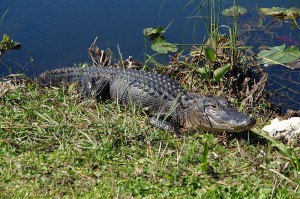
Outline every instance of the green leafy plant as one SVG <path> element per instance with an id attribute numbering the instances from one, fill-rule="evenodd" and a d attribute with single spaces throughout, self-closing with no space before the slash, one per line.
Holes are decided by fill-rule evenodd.
<path id="1" fill-rule="evenodd" d="M 4 34 L 2 38 L 2 41 L 0 41 L 0 59 L 1 57 L 6 51 L 14 49 L 19 49 L 21 48 L 21 44 L 20 43 L 15 41 L 12 39 L 6 34 Z M 7 9 L 0 19 L 0 25 L 2 24 L 3 20 L 9 9 Z"/>
<path id="2" fill-rule="evenodd" d="M 207 59 L 213 62 L 215 62 L 217 60 L 217 56 L 215 51 L 214 49 L 210 47 L 206 47 L 204 50 L 205 56 Z"/>
<path id="3" fill-rule="evenodd" d="M 15 41 L 12 39 L 6 34 L 4 34 L 2 40 L 1 42 L 0 40 L 0 58 L 6 51 L 15 49 L 19 49 L 21 48 L 21 44 L 20 43 Z"/>
<path id="4" fill-rule="evenodd" d="M 152 50 L 158 53 L 162 54 L 166 54 L 170 52 L 175 53 L 173 52 L 177 52 L 178 49 L 176 45 L 168 42 L 164 39 L 163 34 L 166 31 L 161 27 L 157 27 L 159 28 L 145 28 L 143 32 L 145 37 L 150 37 L 150 41 L 152 42 L 151 47 Z"/>
<path id="5" fill-rule="evenodd" d="M 238 1 L 234 0 L 234 5 L 230 8 L 231 16 L 233 16 L 233 23 L 232 27 L 220 25 L 220 18 L 222 6 L 222 1 L 218 5 L 214 0 L 205 2 L 197 1 L 198 5 L 199 13 L 202 15 L 205 27 L 208 35 L 208 39 L 205 45 L 208 46 L 203 49 L 206 61 L 206 67 L 203 67 L 197 70 L 211 83 L 215 83 L 220 81 L 225 75 L 229 70 L 235 70 L 238 55 L 237 51 L 236 42 L 238 36 L 237 29 L 237 25 L 238 15 L 247 11 L 243 8 L 238 6 Z M 225 49 L 229 49 L 227 53 L 230 57 L 230 63 L 223 63 L 222 59 L 218 59 L 219 53 Z M 222 27 L 227 27 L 229 31 L 227 37 L 218 30 Z M 208 10 L 207 18 L 204 10 Z M 208 7 L 205 9 L 205 4 Z"/>
<path id="6" fill-rule="evenodd" d="M 206 47 L 205 49 L 204 47 L 205 62 L 206 62 L 204 67 L 200 67 L 196 69 L 196 72 L 200 73 L 207 81 L 214 84 L 215 83 L 219 82 L 229 70 L 230 68 L 230 64 L 226 64 L 222 66 L 218 67 L 214 69 L 214 66 L 213 66 L 217 60 L 217 56 L 215 51 L 214 49 L 210 47 Z"/>
<path id="7" fill-rule="evenodd" d="M 213 83 L 218 82 L 220 81 L 223 76 L 224 78 L 224 75 L 228 72 L 230 68 L 230 64 L 227 64 L 223 66 L 218 68 L 213 71 L 213 79 L 212 81 Z"/>

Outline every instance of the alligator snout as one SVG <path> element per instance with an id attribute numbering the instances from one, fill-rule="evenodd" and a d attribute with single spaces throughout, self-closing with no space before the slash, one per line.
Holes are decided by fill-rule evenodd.
<path id="1" fill-rule="evenodd" d="M 256 124 L 256 120 L 252 117 L 251 117 L 245 121 L 245 125 L 247 126 L 251 126 L 251 127 L 255 125 Z"/>
<path id="2" fill-rule="evenodd" d="M 234 123 L 238 124 L 242 126 L 252 126 L 256 124 L 256 120 L 252 117 L 242 116 L 244 117 L 238 118 L 240 117 L 236 117 Z"/>
<path id="3" fill-rule="evenodd" d="M 230 127 L 232 128 L 232 132 L 240 132 L 248 129 L 252 127 L 256 124 L 256 120 L 252 117 L 248 117 L 248 116 L 242 113 L 237 114 L 241 117 L 236 117 L 234 121 L 230 122 L 228 122 L 228 126 L 230 129 Z"/>
<path id="4" fill-rule="evenodd" d="M 234 108 L 229 106 L 223 106 L 222 109 L 206 109 L 206 112 L 209 117 L 210 122 L 209 120 L 211 126 L 214 131 L 227 132 L 241 132 L 249 129 L 255 125 L 256 121 L 253 117 L 249 117 L 249 116 L 243 113 L 238 111 Z"/>

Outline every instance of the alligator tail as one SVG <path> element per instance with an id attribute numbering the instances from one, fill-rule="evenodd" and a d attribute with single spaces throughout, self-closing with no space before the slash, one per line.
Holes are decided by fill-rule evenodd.
<path id="1" fill-rule="evenodd" d="M 43 86 L 57 86 L 63 83 L 68 83 L 80 81 L 82 77 L 82 75 L 85 71 L 85 69 L 83 68 L 77 68 L 73 67 L 75 68 L 70 68 L 58 69 L 50 71 L 45 71 L 45 72 L 40 74 L 37 79 L 39 84 Z"/>

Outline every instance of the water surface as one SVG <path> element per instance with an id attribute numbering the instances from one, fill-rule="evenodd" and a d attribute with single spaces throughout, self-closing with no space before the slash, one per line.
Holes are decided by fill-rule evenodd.
<path id="1" fill-rule="evenodd" d="M 190 4 L 185 10 L 176 16 L 177 12 L 186 4 L 192 1 L 176 0 L 155 1 L 127 0 L 91 0 L 87 1 L 71 0 L 45 0 L 41 1 L 31 0 L 0 0 L 0 14 L 2 15 L 8 7 L 9 10 L 0 28 L 0 35 L 7 34 L 22 44 L 22 50 L 9 52 L 5 57 L 4 61 L 10 65 L 14 66 L 13 70 L 17 71 L 22 67 L 28 75 L 32 75 L 38 74 L 47 69 L 52 69 L 62 67 L 69 67 L 82 62 L 90 62 L 88 56 L 87 49 L 98 35 L 98 46 L 103 49 L 110 47 L 118 57 L 117 46 L 118 44 L 124 57 L 132 56 L 136 59 L 143 61 L 143 55 L 145 52 L 145 43 L 142 31 L 144 28 L 161 26 L 166 27 L 175 16 L 176 18 L 167 30 L 166 37 L 169 42 L 178 43 L 200 43 L 207 36 L 202 19 L 194 19 L 189 17 L 196 15 L 197 6 L 195 1 Z M 245 20 L 251 18 L 256 21 L 258 17 L 256 7 L 271 7 L 275 6 L 290 7 L 300 7 L 300 1 L 274 0 L 256 0 L 252 1 L 244 0 L 238 2 L 250 12 L 240 19 Z M 300 42 L 300 35 L 298 29 L 291 31 L 289 28 L 275 34 L 287 36 L 291 36 Z M 285 72 L 289 72 L 288 69 L 280 68 L 268 69 L 273 74 L 279 75 Z M 299 73 L 293 71 L 292 76 L 292 80 L 299 83 Z M 223 1 L 224 8 L 232 7 L 233 1 Z M 2 76 L 7 73 L 6 67 L 1 64 L 0 72 Z M 222 23 L 226 24 L 230 19 L 226 17 L 222 17 Z M 299 95 L 294 96 L 293 100 L 299 103 Z M 300 91 L 299 85 L 292 88 L 298 92 Z M 273 88 L 281 90 L 280 83 Z M 290 86 L 288 81 L 283 81 L 284 85 Z M 259 37 L 261 33 L 256 33 L 254 37 Z M 33 57 L 33 63 L 29 62 Z M 152 52 L 148 50 L 147 53 L 151 54 Z M 195 21 L 197 25 L 194 26 Z M 278 45 L 282 43 L 277 42 Z"/>

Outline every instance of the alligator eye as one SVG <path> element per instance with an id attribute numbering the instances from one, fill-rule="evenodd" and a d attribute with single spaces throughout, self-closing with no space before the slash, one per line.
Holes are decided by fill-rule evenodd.
<path id="1" fill-rule="evenodd" d="M 208 106 L 212 109 L 217 109 L 217 106 L 213 104 L 212 104 Z"/>

